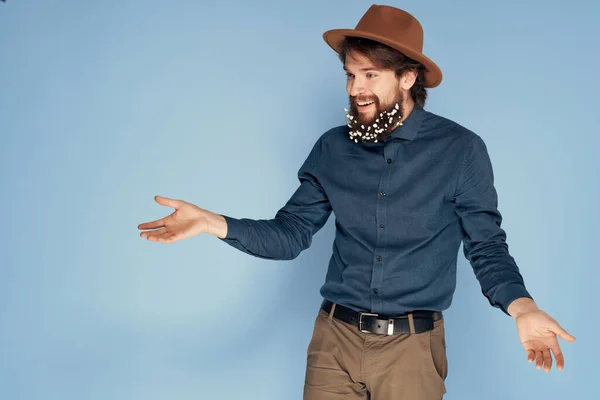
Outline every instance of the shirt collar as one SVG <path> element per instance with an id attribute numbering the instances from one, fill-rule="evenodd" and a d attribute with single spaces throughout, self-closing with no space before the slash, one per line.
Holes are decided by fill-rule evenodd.
<path id="1" fill-rule="evenodd" d="M 391 138 L 397 138 L 409 140 L 414 140 L 418 132 L 422 122 L 424 114 L 424 109 L 419 105 L 415 103 L 413 109 L 402 125 L 398 127 L 393 131 L 392 130 Z"/>

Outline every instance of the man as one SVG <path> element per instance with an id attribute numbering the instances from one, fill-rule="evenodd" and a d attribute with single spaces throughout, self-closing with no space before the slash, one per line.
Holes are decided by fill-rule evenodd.
<path id="1" fill-rule="evenodd" d="M 157 203 L 175 208 L 176 212 L 162 219 L 138 225 L 147 240 L 169 243 L 203 233 L 211 233 L 235 248 L 257 257 L 269 259 L 291 259 L 310 246 L 313 235 L 324 225 L 333 210 L 336 218 L 336 233 L 325 284 L 320 291 L 325 300 L 318 314 L 308 352 L 304 398 L 312 400 L 341 399 L 440 399 L 446 391 L 444 383 L 447 372 L 443 311 L 449 307 L 455 288 L 457 254 L 462 239 L 465 257 L 469 260 L 490 304 L 516 319 L 519 337 L 530 362 L 535 361 L 538 369 L 550 370 L 553 351 L 559 370 L 565 365 L 556 335 L 568 341 L 576 340 L 536 305 L 526 289 L 514 259 L 509 254 L 497 204 L 492 168 L 485 144 L 478 135 L 449 120 L 424 110 L 427 88 L 437 87 L 443 78 L 439 67 L 422 53 L 423 33 L 420 23 L 410 14 L 393 7 L 372 5 L 355 28 L 326 31 L 323 39 L 338 53 L 346 71 L 349 98 L 348 125 L 334 128 L 320 136 L 298 173 L 300 185 L 288 202 L 271 220 L 238 219 L 213 213 L 183 201 L 156 196 Z"/>

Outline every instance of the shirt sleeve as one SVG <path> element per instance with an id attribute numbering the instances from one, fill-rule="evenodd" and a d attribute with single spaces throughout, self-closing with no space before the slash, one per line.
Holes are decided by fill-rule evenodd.
<path id="1" fill-rule="evenodd" d="M 313 147 L 307 158 L 298 171 L 299 186 L 285 205 L 278 210 L 274 218 L 256 220 L 244 218 L 238 219 L 227 215 L 223 215 L 227 223 L 227 236 L 221 240 L 235 248 L 248 254 L 259 258 L 275 260 L 290 260 L 295 258 L 304 250 L 310 247 L 313 235 L 323 227 L 332 211 L 330 202 L 319 180 L 318 167 L 321 154 L 321 141 L 319 140 Z"/>
<path id="2" fill-rule="evenodd" d="M 532 298 L 525 287 L 524 282 L 514 259 L 509 253 L 505 232 L 501 227 L 502 217 L 498 209 L 497 193 L 494 184 L 493 169 L 485 143 L 480 137 L 476 136 L 467 149 L 462 167 L 454 200 L 456 212 L 460 218 L 463 235 L 463 250 L 465 256 L 470 263 L 481 286 L 482 292 L 493 307 L 499 308 L 508 315 L 508 306 L 512 301 L 522 297 Z"/>

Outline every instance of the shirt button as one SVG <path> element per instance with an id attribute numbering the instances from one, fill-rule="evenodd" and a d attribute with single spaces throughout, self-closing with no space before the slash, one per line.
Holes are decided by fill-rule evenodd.
<path id="1" fill-rule="evenodd" d="M 384 229 L 385 227 L 382 223 L 380 226 L 380 229 Z"/>
<path id="2" fill-rule="evenodd" d="M 387 163 L 389 164 L 392 163 L 392 159 L 387 159 Z"/>
<path id="3" fill-rule="evenodd" d="M 378 289 L 376 288 L 374 288 L 373 291 L 374 294 L 378 294 Z"/>
<path id="4" fill-rule="evenodd" d="M 377 257 L 376 255 L 376 259 L 379 263 L 382 259 L 382 257 L 378 255 Z"/>
<path id="5" fill-rule="evenodd" d="M 382 196 L 385 196 L 386 194 L 386 193 L 382 191 L 381 193 L 380 191 L 380 195 Z"/>

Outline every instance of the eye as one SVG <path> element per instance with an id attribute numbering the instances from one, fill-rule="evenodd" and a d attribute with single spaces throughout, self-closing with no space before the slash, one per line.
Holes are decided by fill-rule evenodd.
<path id="1" fill-rule="evenodd" d="M 346 73 L 347 78 L 350 78 L 354 76 L 350 73 Z"/>
<path id="2" fill-rule="evenodd" d="M 368 72 L 367 77 L 372 78 L 376 77 L 377 76 L 373 73 L 369 73 Z"/>

